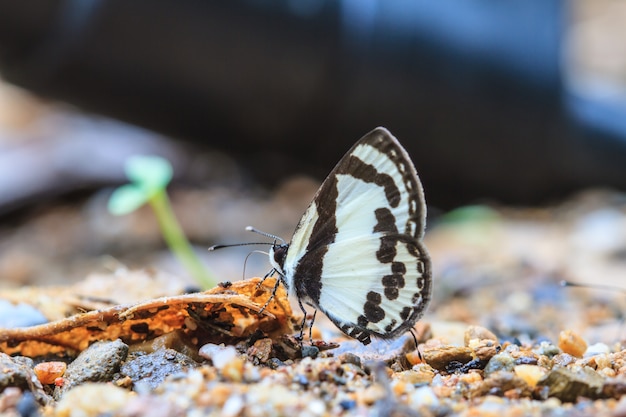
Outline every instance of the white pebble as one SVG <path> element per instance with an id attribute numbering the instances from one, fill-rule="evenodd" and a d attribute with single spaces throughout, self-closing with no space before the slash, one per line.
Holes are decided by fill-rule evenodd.
<path id="1" fill-rule="evenodd" d="M 87 417 L 103 415 L 113 415 L 123 408 L 124 406 L 134 394 L 126 390 L 110 384 L 100 383 L 86 383 L 70 390 L 63 395 L 56 408 L 56 415 L 64 417 Z"/>
<path id="2" fill-rule="evenodd" d="M 308 408 L 308 410 L 314 415 L 323 415 L 326 411 L 326 406 L 324 402 L 320 400 L 313 400 L 309 403 Z"/>
<path id="3" fill-rule="evenodd" d="M 607 354 L 611 352 L 610 347 L 603 343 L 595 343 L 597 344 L 589 345 L 584 353 L 584 357 L 589 357 L 601 354 Z"/>
<path id="4" fill-rule="evenodd" d="M 224 366 L 236 358 L 238 354 L 236 350 L 233 346 L 229 346 L 210 344 L 206 344 L 200 348 L 199 352 L 200 356 L 201 356 L 212 361 L 213 364 L 217 369 L 222 370 Z"/>
<path id="5" fill-rule="evenodd" d="M 244 400 L 241 395 L 232 395 L 226 400 L 220 413 L 221 416 L 230 417 L 234 417 L 239 415 L 243 409 L 245 405 Z"/>
<path id="6" fill-rule="evenodd" d="M 435 407 L 439 405 L 439 400 L 434 392 L 431 387 L 427 386 L 423 386 L 416 389 L 411 395 L 411 403 L 415 406 L 419 407 L 420 406 Z"/>

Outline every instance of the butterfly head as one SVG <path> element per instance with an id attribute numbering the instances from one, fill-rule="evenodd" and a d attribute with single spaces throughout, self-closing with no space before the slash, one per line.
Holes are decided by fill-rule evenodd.
<path id="1" fill-rule="evenodd" d="M 289 246 L 290 245 L 286 243 L 278 244 L 274 242 L 269 251 L 270 262 L 272 266 L 284 278 L 285 274 L 283 269 L 287 253 Z"/>

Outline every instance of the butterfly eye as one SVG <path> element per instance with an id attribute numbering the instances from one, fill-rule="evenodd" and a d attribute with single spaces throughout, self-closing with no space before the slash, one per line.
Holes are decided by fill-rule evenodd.
<path id="1" fill-rule="evenodd" d="M 282 270 L 285 260 L 287 254 L 288 246 L 287 244 L 282 244 L 273 247 L 273 253 L 274 261 L 280 268 Z"/>

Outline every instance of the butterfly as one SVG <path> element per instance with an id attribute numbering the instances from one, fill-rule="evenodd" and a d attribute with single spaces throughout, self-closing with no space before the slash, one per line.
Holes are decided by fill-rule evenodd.
<path id="1" fill-rule="evenodd" d="M 366 345 L 375 337 L 391 340 L 410 330 L 422 315 L 430 300 L 432 277 L 430 257 L 422 241 L 424 235 L 426 211 L 423 189 L 413 164 L 407 152 L 387 129 L 378 127 L 360 139 L 342 158 L 321 185 L 297 226 L 290 243 L 276 243 L 280 238 L 248 227 L 248 229 L 276 239 L 268 252 L 272 269 L 267 276 L 277 273 L 279 278 L 273 294 L 281 283 L 296 297 L 302 310 L 307 315 L 303 303 L 323 312 L 342 332 Z"/>

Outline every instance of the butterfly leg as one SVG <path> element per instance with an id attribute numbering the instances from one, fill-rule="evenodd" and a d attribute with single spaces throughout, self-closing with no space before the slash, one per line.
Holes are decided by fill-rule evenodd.
<path id="1" fill-rule="evenodd" d="M 273 288 L 270 296 L 266 302 L 263 306 L 259 311 L 259 314 L 262 314 L 271 301 L 274 299 L 279 286 L 281 283 L 281 279 L 276 279 L 276 282 Z M 274 269 L 268 273 L 261 281 L 257 286 L 257 289 L 261 284 L 262 282 L 272 274 L 276 271 Z"/>
<path id="2" fill-rule="evenodd" d="M 301 343 L 303 339 L 304 328 L 305 330 L 306 322 L 307 312 L 302 303 L 299 297 L 298 299 L 298 303 L 300 308 L 303 313 L 303 318 L 301 324 L 301 328 L 299 336 L 297 338 Z"/>
<path id="3" fill-rule="evenodd" d="M 274 268 L 272 268 L 269 272 L 265 274 L 265 275 L 257 285 L 256 288 L 258 289 L 268 277 L 272 276 L 278 271 Z"/>
<path id="4" fill-rule="evenodd" d="M 317 309 L 315 309 L 310 323 L 309 330 L 309 341 L 311 345 L 313 345 L 312 334 L 312 330 L 314 322 L 316 317 Z"/>
<path id="5" fill-rule="evenodd" d="M 303 318 L 301 324 L 301 329 L 298 338 L 299 341 L 302 342 L 304 337 L 304 332 L 306 325 L 307 317 L 308 313 L 304 307 L 300 299 L 298 299 L 298 303 L 300 308 L 303 313 Z M 309 327 L 309 341 L 311 345 L 313 344 L 312 335 L 312 329 L 315 319 L 317 311 L 317 309 L 315 309 Z"/>

